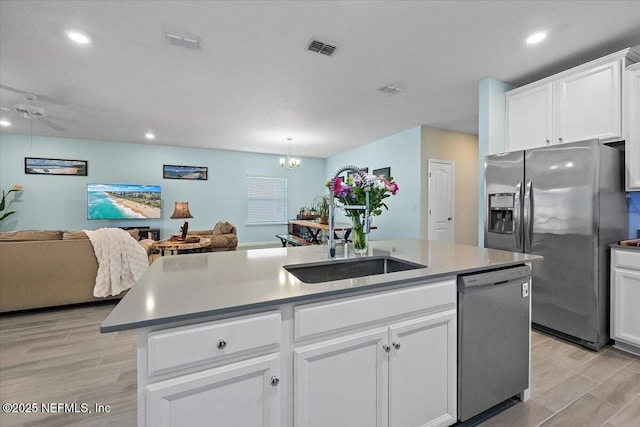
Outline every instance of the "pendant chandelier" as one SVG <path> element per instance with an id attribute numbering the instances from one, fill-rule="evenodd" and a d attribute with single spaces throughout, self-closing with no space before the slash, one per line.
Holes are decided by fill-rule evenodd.
<path id="1" fill-rule="evenodd" d="M 288 153 L 286 158 L 282 157 L 280 158 L 279 163 L 281 168 L 286 169 L 295 169 L 299 168 L 301 164 L 301 160 L 299 158 L 291 157 L 291 142 L 292 138 L 287 138 L 289 145 Z"/>

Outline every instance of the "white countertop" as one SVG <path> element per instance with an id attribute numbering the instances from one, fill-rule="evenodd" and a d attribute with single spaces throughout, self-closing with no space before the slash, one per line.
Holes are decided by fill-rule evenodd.
<path id="1" fill-rule="evenodd" d="M 610 244 L 610 246 L 611 248 L 627 250 L 632 250 L 636 251 L 640 250 L 640 247 L 634 246 L 621 245 L 616 243 L 617 244 Z"/>
<path id="2" fill-rule="evenodd" d="M 514 265 L 543 259 L 537 256 L 449 243 L 414 239 L 370 242 L 369 256 L 389 256 L 428 266 L 414 270 L 313 284 L 305 284 L 281 267 L 285 265 L 328 261 L 327 245 L 299 247 L 291 247 L 169 256 L 157 258 L 140 280 L 118 304 L 101 325 L 100 332 L 113 332 L 254 309 L 308 299 L 409 282 Z M 338 254 L 335 260 L 346 259 Z M 351 253 L 347 258 L 357 258 Z"/>

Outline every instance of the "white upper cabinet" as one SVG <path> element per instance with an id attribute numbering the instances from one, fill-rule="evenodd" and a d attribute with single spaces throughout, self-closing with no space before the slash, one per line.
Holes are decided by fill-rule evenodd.
<path id="1" fill-rule="evenodd" d="M 540 147 L 547 145 L 594 139 L 609 141 L 625 139 L 625 127 L 623 111 L 623 83 L 622 74 L 625 66 L 640 60 L 640 55 L 629 49 L 621 51 L 513 90 L 506 93 L 507 152 Z"/>
<path id="2" fill-rule="evenodd" d="M 621 60 L 614 61 L 565 76 L 556 83 L 558 90 L 558 99 L 557 130 L 554 134 L 558 143 L 566 143 L 586 140 L 595 138 L 605 140 L 615 140 L 623 138 L 622 125 L 622 73 Z"/>
<path id="3" fill-rule="evenodd" d="M 543 145 L 549 145 L 552 137 L 552 83 L 540 85 L 507 97 L 507 139 L 509 147 L 508 151 L 525 150 Z"/>
<path id="4" fill-rule="evenodd" d="M 626 166 L 626 182 L 627 190 L 632 191 L 640 191 L 640 62 L 628 68 L 625 73 L 625 90 L 624 94 L 626 103 L 626 107 L 627 133 L 625 146 Z"/>

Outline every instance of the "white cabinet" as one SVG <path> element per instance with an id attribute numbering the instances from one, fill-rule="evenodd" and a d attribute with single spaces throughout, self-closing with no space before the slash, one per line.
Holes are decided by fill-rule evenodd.
<path id="1" fill-rule="evenodd" d="M 640 250 L 613 248 L 611 252 L 612 261 L 611 272 L 611 337 L 615 342 L 615 347 L 640 355 Z"/>
<path id="2" fill-rule="evenodd" d="M 378 328 L 362 333 L 356 334 L 303 347 L 294 351 L 294 412 L 295 416 L 294 423 L 296 427 L 326 426 L 365 427 L 382 427 L 387 425 L 388 391 L 388 356 L 383 347 L 388 346 L 388 328 Z"/>
<path id="3" fill-rule="evenodd" d="M 622 97 L 623 87 L 622 72 L 627 65 L 640 59 L 639 55 L 629 49 L 621 51 L 513 90 L 506 93 L 507 117 L 507 151 L 512 151 L 540 147 L 552 144 L 575 142 L 594 138 L 606 141 L 616 141 L 624 138 L 624 125 L 622 107 Z"/>
<path id="4" fill-rule="evenodd" d="M 567 143 L 591 139 L 614 140 L 623 139 L 622 124 L 622 72 L 623 68 L 622 59 L 616 59 L 601 65 L 592 65 L 579 71 L 574 71 L 558 79 L 555 85 L 557 92 L 556 113 L 554 123 L 557 123 L 557 128 L 554 132 L 554 140 L 558 143 Z"/>
<path id="5" fill-rule="evenodd" d="M 331 332 L 320 341 L 296 347 L 294 351 L 294 421 L 295 427 L 344 426 L 368 427 L 445 426 L 455 424 L 457 395 L 455 281 L 451 280 L 438 283 L 341 301 L 301 306 L 296 312 L 297 338 Z M 343 320 L 351 318 L 351 324 Z M 349 328 L 357 330 L 349 334 Z"/>
<path id="6" fill-rule="evenodd" d="M 267 312 L 150 331 L 144 330 L 139 331 L 138 384 L 138 426 L 152 427 L 187 426 L 191 427 L 215 425 L 245 427 L 281 427 L 281 402 L 280 353 L 282 320 L 281 311 Z"/>
<path id="7" fill-rule="evenodd" d="M 304 427 L 336 426 L 359 427 L 447 426 L 456 422 L 456 310 L 449 311 L 419 318 L 312 345 L 295 350 L 294 374 L 295 378 L 295 426 Z"/>
<path id="8" fill-rule="evenodd" d="M 547 83 L 524 90 L 514 94 L 507 94 L 507 137 L 508 151 L 525 150 L 551 144 L 552 136 L 552 83 Z"/>
<path id="9" fill-rule="evenodd" d="M 278 354 L 273 354 L 194 373 L 158 382 L 146 386 L 146 425 L 156 427 L 178 427 L 182 426 L 197 427 L 208 427 L 214 425 L 234 427 L 280 427 L 280 414 L 278 364 Z"/>
<path id="10" fill-rule="evenodd" d="M 640 191 L 640 62 L 629 67 L 625 72 L 625 88 L 627 119 L 627 134 L 625 146 L 626 168 L 626 185 L 628 191 Z"/>
<path id="11" fill-rule="evenodd" d="M 391 325 L 390 330 L 391 349 L 389 355 L 389 419 L 391 427 L 416 426 L 446 426 L 456 422 L 457 382 L 456 349 L 456 313 L 454 309 L 446 312 Z"/>
<path id="12" fill-rule="evenodd" d="M 418 281 L 384 289 L 300 304 L 286 303 L 266 312 L 172 324 L 140 330 L 138 336 L 138 427 L 201 426 L 258 427 L 296 427 L 325 426 L 366 427 L 447 426 L 456 423 L 457 381 L 456 282 L 453 276 L 433 282 Z"/>

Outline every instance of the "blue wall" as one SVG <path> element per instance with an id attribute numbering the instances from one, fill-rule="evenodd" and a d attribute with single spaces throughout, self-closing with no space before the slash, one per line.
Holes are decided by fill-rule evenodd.
<path id="1" fill-rule="evenodd" d="M 161 228 L 162 238 L 178 232 L 181 221 L 169 219 L 175 201 L 188 201 L 194 218 L 189 221 L 191 230 L 210 228 L 219 220 L 232 221 L 238 228 L 240 243 L 275 242 L 274 234 L 286 232 L 286 225 L 246 226 L 246 175 L 288 176 L 288 217 L 293 219 L 301 206 L 310 206 L 316 195 L 326 194 L 325 182 L 341 166 L 352 163 L 372 170 L 389 166 L 401 190 L 386 201 L 390 210 L 373 219 L 379 229 L 372 232 L 371 239 L 420 237 L 420 198 L 422 189 L 420 179 L 420 126 L 325 159 L 302 158 L 302 168 L 292 171 L 284 171 L 277 166 L 279 156 L 228 151 L 171 147 L 147 144 L 37 137 L 31 142 L 29 136 L 0 134 L 0 186 L 6 190 L 14 184 L 21 184 L 25 189 L 15 199 L 11 193 L 9 210 L 17 210 L 15 214 L 0 223 L 0 231 L 24 229 L 65 229 L 69 230 L 96 229 L 101 227 L 146 225 Z M 86 183 L 105 183 L 158 184 L 162 186 L 163 209 L 162 220 L 87 221 L 86 216 Z M 29 175 L 24 174 L 24 157 L 62 158 L 88 160 L 88 177 Z M 209 167 L 209 181 L 162 180 L 162 164 L 178 164 Z M 629 238 L 635 238 L 640 225 L 640 191 L 629 194 Z"/>
<path id="2" fill-rule="evenodd" d="M 1 231 L 24 229 L 64 229 L 71 230 L 96 229 L 101 227 L 140 226 L 160 227 L 163 239 L 178 232 L 182 221 L 170 219 L 175 201 L 188 201 L 193 218 L 189 222 L 191 230 L 212 228 L 218 220 L 231 222 L 237 226 L 239 243 L 276 242 L 274 234 L 286 231 L 287 225 L 246 226 L 246 175 L 288 177 L 288 217 L 294 217 L 301 207 L 310 205 L 314 197 L 324 191 L 325 159 L 303 158 L 300 170 L 284 171 L 278 165 L 279 156 L 262 154 L 215 150 L 183 148 L 157 145 L 57 138 L 34 136 L 32 143 L 29 136 L 6 134 L 0 134 L 0 186 L 6 190 L 15 184 L 22 185 L 24 189 L 9 209 L 18 212 L 0 223 Z M 87 183 L 161 184 L 162 190 L 162 218 L 157 220 L 87 220 Z M 69 176 L 29 175 L 24 173 L 24 157 L 62 158 L 88 161 L 88 177 Z M 162 164 L 208 166 L 209 180 L 203 181 L 162 179 Z"/>
<path id="3" fill-rule="evenodd" d="M 327 159 L 325 173 L 325 181 L 332 177 L 337 169 L 345 165 L 353 164 L 359 167 L 368 167 L 371 174 L 374 169 L 390 167 L 392 176 L 398 184 L 400 189 L 396 195 L 385 200 L 389 211 L 383 211 L 382 215 L 373 218 L 373 225 L 380 227 L 370 233 L 371 240 L 379 240 L 399 238 L 420 238 L 420 193 L 421 189 L 420 174 L 420 161 L 421 127 L 415 127 L 368 144 L 333 156 Z M 343 215 L 336 215 L 336 221 L 347 221 Z"/>
<path id="4" fill-rule="evenodd" d="M 499 153 L 506 151 L 506 103 L 504 94 L 514 87 L 507 84 L 491 78 L 485 78 L 479 82 L 479 126 L 478 145 L 479 145 L 478 166 L 478 246 L 484 247 L 484 160 L 487 155 Z"/>
<path id="5" fill-rule="evenodd" d="M 626 193 L 628 196 L 629 212 L 629 233 L 628 238 L 637 238 L 637 232 L 640 228 L 640 191 Z"/>

